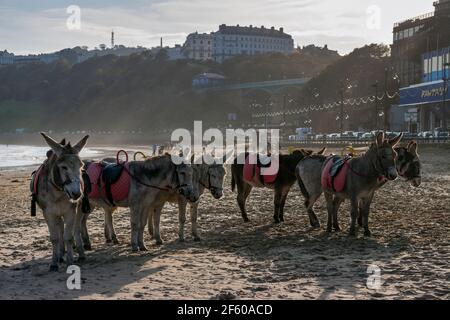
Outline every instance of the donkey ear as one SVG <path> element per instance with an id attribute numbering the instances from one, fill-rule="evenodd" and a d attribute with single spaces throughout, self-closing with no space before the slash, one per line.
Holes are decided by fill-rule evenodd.
<path id="1" fill-rule="evenodd" d="M 382 146 L 382 145 L 384 141 L 384 132 L 378 132 L 376 136 L 376 145 L 378 146 Z"/>
<path id="2" fill-rule="evenodd" d="M 319 155 L 323 155 L 326 151 L 327 149 L 325 146 L 323 149 L 316 153 Z"/>
<path id="3" fill-rule="evenodd" d="M 45 134 L 46 133 L 41 132 L 40 134 L 42 135 L 46 142 L 50 147 L 57 157 L 61 156 L 61 155 L 63 151 L 63 147 L 58 143 L 54 140 Z"/>
<path id="4" fill-rule="evenodd" d="M 396 137 L 394 138 L 389 140 L 389 144 L 393 147 L 394 147 L 400 142 L 403 137 L 403 133 L 401 133 Z"/>
<path id="5" fill-rule="evenodd" d="M 418 145 L 416 141 L 411 141 L 408 145 L 407 149 L 408 151 L 409 152 L 416 155 L 418 154 Z"/>
<path id="6" fill-rule="evenodd" d="M 80 153 L 81 151 L 85 146 L 89 137 L 89 135 L 87 135 L 77 143 L 73 148 L 74 149 L 75 149 L 77 153 Z"/>
<path id="7" fill-rule="evenodd" d="M 66 144 L 66 139 L 65 138 L 61 140 L 60 145 L 65 146 Z"/>

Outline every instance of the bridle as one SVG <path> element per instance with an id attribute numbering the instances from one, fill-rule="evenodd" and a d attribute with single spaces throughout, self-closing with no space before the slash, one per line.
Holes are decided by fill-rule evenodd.
<path id="1" fill-rule="evenodd" d="M 212 185 L 211 180 L 211 169 L 213 169 L 215 167 L 219 167 L 219 165 L 213 166 L 215 165 L 210 165 L 207 172 L 208 180 L 208 185 L 205 185 L 202 181 L 202 179 L 199 180 L 200 185 L 209 190 L 210 192 L 215 193 L 218 191 L 223 191 L 223 188 L 221 187 L 216 187 Z"/>
<path id="2" fill-rule="evenodd" d="M 51 162 L 54 161 L 51 165 L 51 170 L 49 180 L 50 184 L 58 191 L 66 193 L 64 189 L 67 185 L 71 184 L 78 181 L 79 183 L 82 194 L 84 190 L 84 186 L 83 179 L 76 179 L 67 177 L 63 180 L 61 177 L 58 166 L 56 164 L 57 157 L 54 153 L 47 161 Z M 78 155 L 65 155 L 65 157 L 73 156 L 74 157 L 78 157 Z M 55 180 L 55 172 L 60 181 Z"/>

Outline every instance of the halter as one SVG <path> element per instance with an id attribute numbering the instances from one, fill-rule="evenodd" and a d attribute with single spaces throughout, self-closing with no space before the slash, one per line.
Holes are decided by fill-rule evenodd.
<path id="1" fill-rule="evenodd" d="M 71 179 L 67 178 L 63 181 L 62 178 L 60 183 L 55 181 L 54 173 L 55 175 L 55 170 L 59 170 L 55 164 L 54 162 L 51 168 L 49 180 L 50 184 L 58 191 L 66 193 L 65 192 L 64 187 L 76 181 L 75 179 Z M 50 158 L 45 161 L 57 160 L 58 157 L 53 153 Z M 84 186 L 83 179 L 80 179 L 80 188 L 83 193 L 84 190 Z M 65 155 L 65 157 L 69 157 L 71 156 L 78 157 L 78 155 L 72 155 L 68 154 L 70 155 Z M 60 176 L 60 172 L 58 172 L 59 177 Z"/>
<path id="2" fill-rule="evenodd" d="M 216 187 L 212 186 L 211 180 L 211 176 L 210 169 L 212 169 L 212 167 L 211 165 L 208 169 L 207 173 L 208 175 L 208 186 L 204 184 L 201 180 L 200 178 L 199 182 L 201 186 L 202 185 L 205 188 L 211 191 L 211 192 L 222 191 L 223 191 L 223 188 L 221 187 Z"/>

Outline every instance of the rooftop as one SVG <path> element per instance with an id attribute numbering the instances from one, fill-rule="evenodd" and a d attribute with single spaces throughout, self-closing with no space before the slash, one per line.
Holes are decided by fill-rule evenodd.
<path id="1" fill-rule="evenodd" d="M 411 18 L 398 22 L 394 24 L 394 28 L 400 27 L 401 25 L 408 24 L 413 24 L 427 20 L 433 17 L 434 17 L 434 12 L 429 12 L 429 13 L 421 15 Z"/>
<path id="2" fill-rule="evenodd" d="M 259 36 L 276 37 L 280 38 L 291 39 L 291 35 L 284 33 L 284 28 L 276 29 L 274 27 L 268 28 L 261 26 L 260 28 L 252 26 L 252 25 L 243 27 L 238 25 L 236 26 L 228 26 L 223 24 L 219 26 L 219 32 L 223 34 L 234 34 L 254 36 Z"/>

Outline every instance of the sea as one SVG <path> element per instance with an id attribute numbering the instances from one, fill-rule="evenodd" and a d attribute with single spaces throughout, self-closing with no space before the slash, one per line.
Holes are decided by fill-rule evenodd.
<path id="1" fill-rule="evenodd" d="M 50 147 L 35 146 L 17 145 L 5 145 L 0 144 L 0 169 L 8 169 L 32 166 L 41 164 L 46 158 L 46 154 Z M 97 157 L 103 153 L 102 151 L 86 148 L 79 154 L 83 158 L 91 158 Z"/>

